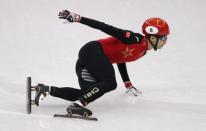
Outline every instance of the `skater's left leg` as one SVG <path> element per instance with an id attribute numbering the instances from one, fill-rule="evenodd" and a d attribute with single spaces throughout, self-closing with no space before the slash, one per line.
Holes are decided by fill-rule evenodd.
<path id="1" fill-rule="evenodd" d="M 117 85 L 115 75 L 114 69 L 111 62 L 108 59 L 104 54 L 98 42 L 92 42 L 87 44 L 80 50 L 79 57 L 76 68 L 77 74 L 79 81 L 80 86 L 83 94 L 80 96 L 78 100 L 73 103 L 72 102 L 68 108 L 67 107 L 67 112 L 70 114 L 72 112 L 75 114 L 83 115 L 85 112 L 89 117 L 93 113 L 88 109 L 84 107 L 89 103 L 94 101 L 102 96 L 106 93 L 116 89 Z"/>
<path id="2" fill-rule="evenodd" d="M 116 89 L 117 85 L 115 74 L 115 72 L 112 64 L 109 60 L 104 54 L 98 42 L 92 42 L 90 43 L 89 43 L 80 50 L 78 63 L 82 66 L 82 72 L 79 73 L 78 77 L 80 86 L 83 92 L 83 94 L 79 99 L 83 105 L 87 105 L 89 103 L 94 101 L 105 94 L 106 93 Z M 84 84 L 88 79 L 84 79 L 89 77 L 89 81 L 90 80 L 95 82 L 90 82 L 90 84 Z M 88 74 L 85 77 L 84 74 Z"/>

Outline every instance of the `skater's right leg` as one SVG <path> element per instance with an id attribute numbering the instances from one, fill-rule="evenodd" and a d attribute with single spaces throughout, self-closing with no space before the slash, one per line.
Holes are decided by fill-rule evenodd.
<path id="1" fill-rule="evenodd" d="M 36 91 L 35 102 L 38 107 L 41 100 L 42 101 L 44 98 L 45 97 L 49 94 L 54 97 L 56 97 L 70 101 L 75 101 L 83 94 L 81 90 L 79 89 L 77 89 L 69 87 L 63 87 L 61 88 L 53 86 L 49 86 L 42 84 L 38 84 L 36 88 Z"/>
<path id="2" fill-rule="evenodd" d="M 74 101 L 78 100 L 79 97 L 82 96 L 83 93 L 82 92 L 80 89 L 77 89 L 69 87 L 64 87 L 58 88 L 60 87 L 51 86 L 50 95 L 56 97 L 70 101 Z"/>

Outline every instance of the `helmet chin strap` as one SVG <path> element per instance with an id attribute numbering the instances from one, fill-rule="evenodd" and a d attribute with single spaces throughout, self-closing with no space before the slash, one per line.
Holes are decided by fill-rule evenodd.
<path id="1" fill-rule="evenodd" d="M 150 36 L 152 35 L 148 35 L 147 37 L 154 50 L 157 51 L 157 47 L 159 40 L 160 39 L 155 36 L 157 39 L 156 43 L 154 45 L 153 43 L 150 39 Z"/>

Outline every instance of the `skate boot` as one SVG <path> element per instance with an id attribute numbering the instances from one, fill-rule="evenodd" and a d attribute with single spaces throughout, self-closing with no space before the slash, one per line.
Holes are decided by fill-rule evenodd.
<path id="1" fill-rule="evenodd" d="M 71 116 L 75 115 L 79 115 L 86 118 L 92 115 L 92 111 L 91 111 L 88 109 L 82 106 L 77 103 L 71 103 L 69 107 L 67 109 L 68 115 Z"/>
<path id="2" fill-rule="evenodd" d="M 49 94 L 49 86 L 47 86 L 43 84 L 38 84 L 36 88 L 35 103 L 38 107 L 40 102 L 41 101 Z"/>

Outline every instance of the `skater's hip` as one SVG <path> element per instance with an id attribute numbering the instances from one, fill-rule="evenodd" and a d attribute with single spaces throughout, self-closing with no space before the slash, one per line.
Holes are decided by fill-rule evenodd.
<path id="1" fill-rule="evenodd" d="M 100 43 L 97 41 L 92 41 L 87 43 L 80 49 L 79 53 L 79 57 L 89 56 L 101 54 L 102 55 L 103 53 L 104 55 L 103 50 Z"/>

